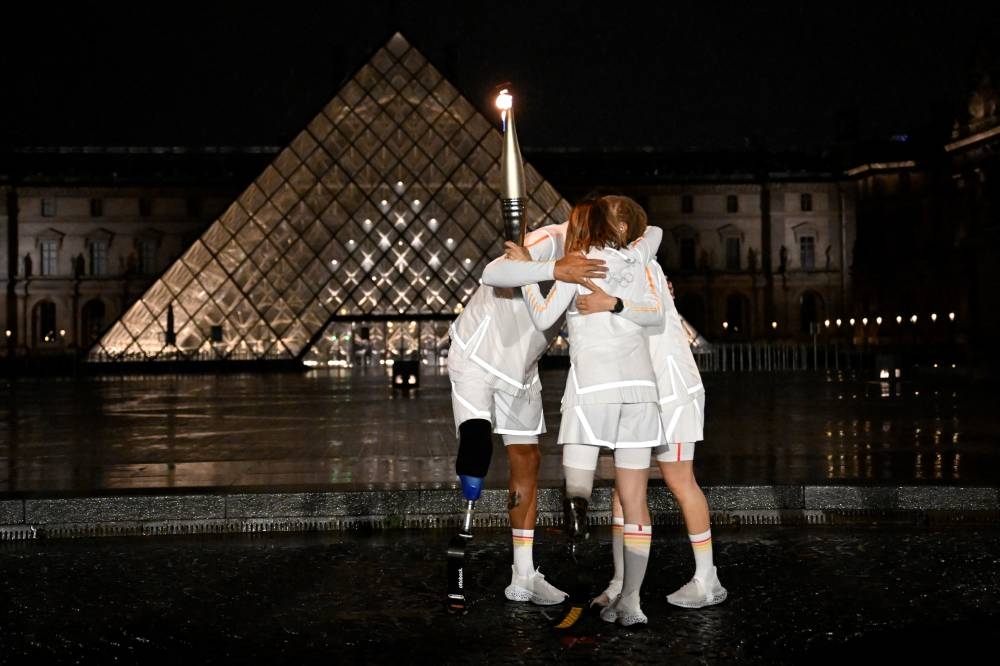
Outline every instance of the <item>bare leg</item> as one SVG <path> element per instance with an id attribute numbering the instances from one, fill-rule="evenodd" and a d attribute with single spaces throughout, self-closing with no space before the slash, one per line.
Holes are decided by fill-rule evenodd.
<path id="1" fill-rule="evenodd" d="M 692 461 L 664 462 L 659 460 L 658 465 L 664 480 L 670 491 L 678 502 L 687 530 L 689 534 L 697 534 L 709 530 L 710 524 L 710 516 L 707 501 L 694 476 Z"/>
<path id="2" fill-rule="evenodd" d="M 538 444 L 510 444 L 505 447 L 508 457 L 510 470 L 508 511 L 511 527 L 518 529 L 535 530 L 537 507 L 537 485 L 541 457 Z"/>
<path id="3" fill-rule="evenodd" d="M 689 608 L 698 608 L 719 603 L 726 599 L 727 593 L 719 581 L 713 559 L 713 551 L 709 508 L 703 492 L 695 479 L 692 461 L 658 462 L 665 482 L 679 504 L 691 544 L 695 562 L 695 574 L 691 581 L 667 597 L 668 603 Z"/>
<path id="4" fill-rule="evenodd" d="M 508 510 L 512 533 L 514 556 L 511 585 L 504 590 L 506 598 L 513 601 L 530 601 L 538 605 L 551 605 L 561 603 L 567 595 L 544 580 L 544 576 L 534 568 L 532 553 L 537 512 L 537 484 L 541 457 L 538 443 L 508 443 L 506 447 L 510 468 Z"/>
<path id="5" fill-rule="evenodd" d="M 649 472 L 648 452 L 644 469 L 634 469 L 616 465 L 616 486 L 621 503 L 624 521 L 623 532 L 623 557 L 624 571 L 621 592 L 614 605 L 606 607 L 601 614 L 602 619 L 627 626 L 648 622 L 640 607 L 640 591 L 648 563 L 652 533 L 652 528 L 646 493 Z"/>
<path id="6" fill-rule="evenodd" d="M 647 499 L 648 469 L 640 470 L 615 467 L 616 479 L 616 493 L 622 507 L 622 514 L 626 524 L 634 524 L 649 525 L 651 522 Z"/>

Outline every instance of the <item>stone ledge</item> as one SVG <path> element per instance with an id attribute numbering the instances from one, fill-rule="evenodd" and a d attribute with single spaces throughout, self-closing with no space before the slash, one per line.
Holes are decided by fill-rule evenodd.
<path id="1" fill-rule="evenodd" d="M 91 498 L 0 500 L 0 539 L 92 535 L 168 534 L 289 530 L 336 530 L 361 525 L 377 528 L 458 526 L 465 505 L 458 490 L 416 490 L 333 492 L 283 492 L 149 496 L 104 496 Z M 913 486 L 718 486 L 704 488 L 715 525 L 785 524 L 822 524 L 858 521 L 907 522 L 914 520 L 955 525 L 978 522 L 1000 512 L 1000 489 L 991 487 Z M 490 488 L 477 502 L 474 526 L 494 527 L 507 525 L 507 491 Z M 679 507 L 665 487 L 653 487 L 648 494 L 655 523 L 670 524 L 679 523 Z M 539 490 L 538 525 L 542 527 L 562 525 L 562 495 L 558 489 L 547 488 Z M 611 490 L 596 487 L 589 510 L 593 525 L 607 525 L 610 521 Z"/>

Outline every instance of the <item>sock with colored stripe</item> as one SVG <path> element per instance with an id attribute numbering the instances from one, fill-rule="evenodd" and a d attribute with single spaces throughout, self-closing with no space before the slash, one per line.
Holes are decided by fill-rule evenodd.
<path id="1" fill-rule="evenodd" d="M 533 558 L 533 540 L 534 530 L 528 530 L 512 528 L 513 554 L 515 572 L 518 577 L 526 577 L 531 576 L 534 571 Z"/>
<path id="2" fill-rule="evenodd" d="M 713 551 L 711 533 L 710 529 L 698 534 L 688 534 L 694 554 L 696 569 L 694 576 L 702 580 L 706 577 L 711 570 L 713 565 Z"/>
<path id="3" fill-rule="evenodd" d="M 651 543 L 652 525 L 624 524 L 623 529 L 624 558 L 624 573 L 622 593 L 622 597 L 626 597 L 633 593 L 638 593 L 644 579 L 649 557 Z"/>
<path id="4" fill-rule="evenodd" d="M 620 591 L 624 576 L 624 536 L 623 532 L 624 528 L 624 519 L 621 517 L 613 516 L 611 525 L 612 533 L 612 552 L 614 568 L 612 583 L 617 582 Z"/>

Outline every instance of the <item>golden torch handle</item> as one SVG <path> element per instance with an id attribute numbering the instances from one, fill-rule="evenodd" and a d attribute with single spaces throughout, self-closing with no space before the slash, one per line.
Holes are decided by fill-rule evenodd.
<path id="1" fill-rule="evenodd" d="M 501 159 L 502 181 L 501 206 L 504 223 L 504 235 L 507 240 L 523 245 L 527 222 L 526 217 L 525 182 L 523 163 L 516 132 L 513 110 L 513 99 L 508 87 L 502 87 L 498 93 L 496 103 L 501 112 L 501 117 L 503 124 L 503 141 Z"/>

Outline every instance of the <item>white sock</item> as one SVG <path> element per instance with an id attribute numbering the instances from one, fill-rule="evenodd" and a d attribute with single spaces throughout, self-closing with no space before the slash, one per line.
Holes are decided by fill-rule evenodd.
<path id="1" fill-rule="evenodd" d="M 650 552 L 652 529 L 652 525 L 624 524 L 624 577 L 622 593 L 623 599 L 633 593 L 638 594 L 646 572 Z"/>
<path id="2" fill-rule="evenodd" d="M 713 551 L 711 533 L 711 529 L 698 534 L 688 534 L 691 543 L 694 555 L 696 568 L 695 577 L 704 580 L 711 570 L 713 566 Z"/>
<path id="3" fill-rule="evenodd" d="M 612 550 L 614 570 L 612 582 L 618 581 L 619 585 L 619 590 L 624 577 L 624 537 L 623 533 L 624 525 L 624 517 L 613 516 L 611 525 L 612 531 Z"/>
<path id="4" fill-rule="evenodd" d="M 528 530 L 512 528 L 513 554 L 515 572 L 518 577 L 528 577 L 534 572 L 533 557 L 533 540 L 534 530 Z"/>

